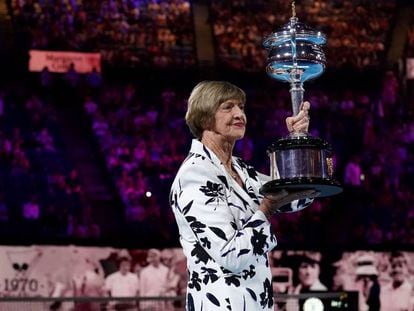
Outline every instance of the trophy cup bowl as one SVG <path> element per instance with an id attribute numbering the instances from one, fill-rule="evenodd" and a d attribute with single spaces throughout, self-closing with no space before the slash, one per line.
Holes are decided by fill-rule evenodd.
<path id="1" fill-rule="evenodd" d="M 270 159 L 270 173 L 272 180 L 263 185 L 260 190 L 263 195 L 273 195 L 283 189 L 288 190 L 305 190 L 312 189 L 318 191 L 320 197 L 332 196 L 342 192 L 342 187 L 333 177 L 333 169 L 332 148 L 328 143 L 318 137 L 314 137 L 306 133 L 292 133 L 286 137 L 280 139 L 270 145 L 267 151 Z M 266 37 L 263 44 L 268 51 L 266 71 L 271 78 L 284 82 L 289 82 L 292 103 L 293 115 L 298 115 L 304 95 L 303 82 L 316 78 L 322 74 L 325 68 L 326 60 L 322 46 L 326 43 L 326 35 L 312 29 L 303 23 L 299 23 L 297 17 L 293 16 L 287 24 L 279 30 Z M 293 212 L 299 210 L 291 210 L 285 207 L 278 212 Z"/>

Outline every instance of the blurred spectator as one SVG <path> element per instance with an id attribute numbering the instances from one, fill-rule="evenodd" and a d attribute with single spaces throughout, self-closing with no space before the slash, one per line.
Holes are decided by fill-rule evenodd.
<path id="1" fill-rule="evenodd" d="M 40 205 L 39 207 L 38 199 L 34 196 L 32 196 L 27 202 L 23 204 L 22 209 L 22 215 L 24 219 L 29 220 L 39 220 L 40 216 Z"/>
<path id="2" fill-rule="evenodd" d="M 66 187 L 68 194 L 78 194 L 81 192 L 81 188 L 80 181 L 78 176 L 78 172 L 74 169 L 73 169 L 69 172 L 69 176 L 67 176 L 65 183 L 66 183 Z"/>
<path id="3" fill-rule="evenodd" d="M 401 114 L 400 107 L 397 106 L 397 98 L 399 90 L 399 84 L 397 78 L 392 70 L 388 70 L 385 74 L 382 83 L 382 93 L 381 95 L 385 110 L 384 112 L 389 121 L 396 120 L 399 115 Z"/>
<path id="4" fill-rule="evenodd" d="M 2 124 L 5 113 L 5 107 L 4 98 L 4 94 L 1 90 L 0 93 L 0 127 L 1 125 Z"/>
<path id="5" fill-rule="evenodd" d="M 320 270 L 320 266 L 321 254 L 319 253 L 305 252 L 303 255 L 299 256 L 298 261 L 297 278 L 298 276 L 299 284 L 295 287 L 294 292 L 296 294 L 305 293 L 317 291 L 328 291 L 327 287 L 319 281 Z"/>
<path id="6" fill-rule="evenodd" d="M 167 296 L 174 297 L 179 296 L 179 288 L 180 276 L 176 270 L 176 259 L 172 250 L 170 249 L 163 249 L 161 252 L 161 261 L 168 269 L 168 271 L 165 284 L 163 284 L 162 295 Z M 167 311 L 171 311 L 175 310 L 174 305 L 175 305 L 174 301 L 166 301 L 163 310 Z"/>
<path id="7" fill-rule="evenodd" d="M 355 186 L 361 186 L 361 183 L 364 178 L 360 164 L 360 160 L 358 156 L 353 156 L 346 165 L 345 167 L 345 171 L 344 182 L 346 185 Z"/>
<path id="8" fill-rule="evenodd" d="M 4 193 L 0 191 L 0 222 L 7 222 L 9 219 L 9 215 L 8 206 L 6 205 Z"/>
<path id="9" fill-rule="evenodd" d="M 102 77 L 95 67 L 94 67 L 91 72 L 87 73 L 85 77 L 86 85 L 92 88 L 93 89 L 95 89 L 101 86 L 103 81 L 102 82 Z"/>
<path id="10" fill-rule="evenodd" d="M 380 311 L 380 293 L 381 287 L 378 280 L 378 270 L 376 266 L 377 264 L 373 256 L 366 254 L 368 255 L 361 255 L 357 260 L 355 273 L 356 277 L 355 283 L 359 294 L 359 303 L 361 311 Z"/>
<path id="11" fill-rule="evenodd" d="M 68 69 L 64 75 L 64 79 L 68 84 L 70 86 L 73 88 L 77 86 L 79 81 L 80 77 L 79 73 L 76 71 L 75 64 L 73 63 L 71 63 L 68 68 Z"/>
<path id="12" fill-rule="evenodd" d="M 106 277 L 105 282 L 105 288 L 109 296 L 114 297 L 133 297 L 137 296 L 139 289 L 138 278 L 136 274 L 130 271 L 131 267 L 131 262 L 129 258 L 125 257 L 121 257 L 119 260 L 119 270 L 113 273 Z M 136 302 L 114 302 L 112 306 L 116 309 L 123 309 L 134 308 Z"/>
<path id="13" fill-rule="evenodd" d="M 100 114 L 98 113 L 95 117 L 94 122 L 93 120 L 92 128 L 95 134 L 100 138 L 102 138 L 107 134 L 108 128 L 109 127 L 107 122 L 104 117 Z"/>
<path id="14" fill-rule="evenodd" d="M 53 84 L 53 79 L 54 81 L 52 74 L 47 66 L 45 66 L 42 70 L 40 74 L 40 83 L 43 88 L 50 89 L 50 88 Z"/>
<path id="15" fill-rule="evenodd" d="M 161 263 L 161 252 L 156 249 L 149 249 L 147 257 L 148 266 L 145 267 L 141 270 L 140 277 L 139 289 L 141 297 L 154 296 L 163 296 L 163 286 L 165 286 L 169 269 Z M 163 303 L 158 301 L 142 301 L 140 304 L 140 310 L 145 311 L 150 311 L 159 309 L 163 307 Z"/>
<path id="16" fill-rule="evenodd" d="M 46 152 L 54 152 L 57 150 L 56 149 L 54 145 L 54 141 L 52 136 L 49 132 L 47 128 L 43 128 L 36 136 L 36 139 L 39 144 L 40 144 L 41 150 L 41 151 Z"/>
<path id="17" fill-rule="evenodd" d="M 97 111 L 98 107 L 96 103 L 91 96 L 87 96 L 85 99 L 84 106 L 84 108 L 88 115 L 92 115 Z"/>
<path id="18" fill-rule="evenodd" d="M 83 273 L 79 279 L 75 279 L 76 289 L 74 296 L 81 297 L 100 297 L 105 296 L 105 280 L 99 273 L 98 268 L 90 267 L 93 264 L 89 263 L 88 265 L 88 269 Z M 89 302 L 78 302 L 76 305 L 76 309 L 80 311 L 93 311 L 101 309 L 101 303 L 98 301 L 91 301 Z"/>
<path id="19" fill-rule="evenodd" d="M 413 310 L 414 307 L 413 302 L 413 287 L 409 279 L 409 268 L 410 266 L 408 257 L 403 252 L 392 252 L 389 256 L 389 274 L 392 281 L 381 288 L 381 310 L 393 311 L 408 310 Z"/>
<path id="20" fill-rule="evenodd" d="M 96 239 L 100 238 L 101 234 L 100 226 L 95 222 L 92 213 L 92 209 L 89 207 L 85 207 L 80 211 L 74 213 L 75 217 L 71 218 L 71 231 L 68 236 L 72 236 L 76 238 L 87 239 Z"/>

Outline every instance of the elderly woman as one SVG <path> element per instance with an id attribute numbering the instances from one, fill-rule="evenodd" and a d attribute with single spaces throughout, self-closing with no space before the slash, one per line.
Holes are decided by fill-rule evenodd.
<path id="1" fill-rule="evenodd" d="M 277 209 L 287 204 L 296 204 L 297 210 L 313 201 L 307 198 L 316 195 L 311 191 L 291 192 L 283 191 L 271 197 L 264 198 L 259 191 L 262 184 L 270 178 L 261 174 L 232 154 L 235 143 L 244 136 L 246 127 L 245 102 L 245 93 L 237 87 L 227 82 L 215 81 L 205 81 L 198 84 L 193 90 L 188 101 L 188 109 L 186 115 L 186 122 L 195 138 L 188 156 L 179 170 L 171 189 L 170 200 L 180 232 L 180 241 L 187 259 L 189 274 L 187 293 L 187 310 L 273 310 L 271 275 L 267 254 L 276 246 L 276 239 L 272 232 L 269 220 Z M 286 118 L 289 131 L 307 132 L 309 103 L 303 103 L 301 112 L 295 117 Z"/>

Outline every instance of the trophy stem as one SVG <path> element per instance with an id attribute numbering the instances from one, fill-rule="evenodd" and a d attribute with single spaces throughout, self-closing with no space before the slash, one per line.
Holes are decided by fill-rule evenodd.
<path id="1" fill-rule="evenodd" d="M 291 82 L 291 86 L 290 90 L 291 96 L 293 115 L 296 116 L 300 111 L 300 107 L 303 101 L 303 97 L 304 93 L 303 83 L 301 82 L 293 81 L 295 82 Z"/>

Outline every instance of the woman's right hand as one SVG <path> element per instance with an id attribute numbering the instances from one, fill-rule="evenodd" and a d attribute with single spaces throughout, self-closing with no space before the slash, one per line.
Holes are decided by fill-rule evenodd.
<path id="1" fill-rule="evenodd" d="M 260 205 L 259 208 L 265 215 L 269 220 L 273 214 L 279 209 L 285 205 L 289 204 L 294 201 L 309 198 L 314 198 L 318 196 L 320 192 L 310 189 L 312 190 L 303 190 L 299 191 L 289 190 L 281 190 L 277 193 L 265 196 Z"/>
<path id="2" fill-rule="evenodd" d="M 306 133 L 308 132 L 309 124 L 310 116 L 309 118 L 310 103 L 306 101 L 301 104 L 299 113 L 295 116 L 290 117 L 286 118 L 286 124 L 289 132 L 292 133 Z"/>

